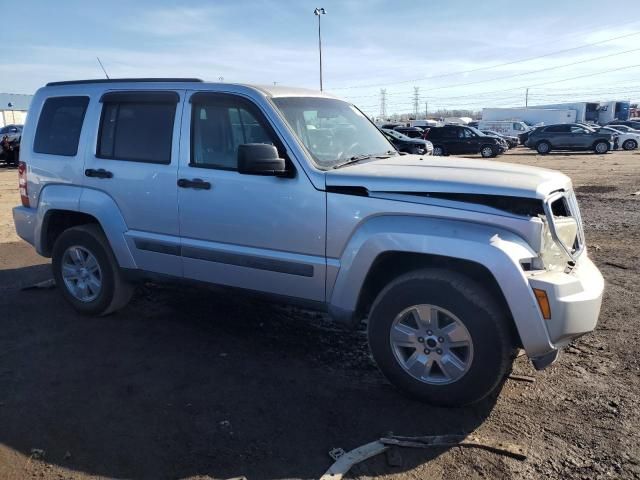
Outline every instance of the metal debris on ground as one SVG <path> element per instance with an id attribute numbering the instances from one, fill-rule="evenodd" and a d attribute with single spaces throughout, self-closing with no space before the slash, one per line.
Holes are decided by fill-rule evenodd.
<path id="1" fill-rule="evenodd" d="M 535 381 L 535 377 L 524 375 L 512 374 L 507 377 L 512 380 L 534 383 Z"/>
<path id="2" fill-rule="evenodd" d="M 502 442 L 480 437 L 473 435 L 441 435 L 437 436 L 409 437 L 395 436 L 387 438 L 381 438 L 380 441 L 386 445 L 393 445 L 416 448 L 449 447 L 458 447 L 479 448 L 520 460 L 526 459 L 527 455 L 525 449 L 521 446 L 508 442 Z"/>
<path id="3" fill-rule="evenodd" d="M 379 441 L 372 442 L 345 453 L 338 457 L 335 462 L 319 480 L 342 480 L 343 476 L 355 465 L 381 453 L 385 452 L 390 447 Z"/>
<path id="4" fill-rule="evenodd" d="M 344 449 L 338 447 L 333 449 L 328 452 L 329 456 L 335 461 L 339 459 L 341 457 L 346 453 Z"/>
<path id="5" fill-rule="evenodd" d="M 379 454 L 386 452 L 393 446 L 415 448 L 436 448 L 457 447 L 478 448 L 504 455 L 519 460 L 525 460 L 528 455 L 522 446 L 507 442 L 502 442 L 471 435 L 444 435 L 411 437 L 395 436 L 385 437 L 337 456 L 335 462 L 319 480 L 342 480 L 344 476 L 353 466 Z M 334 449 L 329 453 L 333 457 L 332 452 L 345 451 L 341 449 Z"/>

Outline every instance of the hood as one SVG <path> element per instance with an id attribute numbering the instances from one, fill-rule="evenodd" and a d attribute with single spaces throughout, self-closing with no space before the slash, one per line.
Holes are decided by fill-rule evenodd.
<path id="1" fill-rule="evenodd" d="M 450 157 L 439 157 L 412 155 L 402 155 L 355 164 L 326 172 L 326 187 L 348 187 L 365 188 L 370 192 L 419 193 L 449 193 L 512 196 L 543 199 L 551 192 L 563 189 L 567 190 L 571 188 L 570 178 L 559 172 L 535 167 L 492 161 Z"/>

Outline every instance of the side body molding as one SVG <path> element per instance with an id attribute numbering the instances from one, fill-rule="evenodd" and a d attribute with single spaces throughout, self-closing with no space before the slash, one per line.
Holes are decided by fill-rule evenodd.
<path id="1" fill-rule="evenodd" d="M 522 238 L 508 231 L 497 227 L 467 222 L 415 216 L 378 216 L 364 221 L 348 241 L 339 259 L 328 259 L 328 267 L 335 266 L 333 288 L 328 285 L 327 295 L 330 313 L 339 320 L 348 320 L 355 311 L 361 289 L 371 266 L 379 255 L 388 252 L 403 252 L 435 255 L 465 260 L 483 265 L 493 275 L 504 295 L 527 354 L 532 357 L 553 348 L 533 292 L 520 265 L 520 260 L 537 256 Z"/>
<path id="2" fill-rule="evenodd" d="M 128 228 L 114 200 L 107 194 L 97 190 L 76 186 L 60 184 L 54 184 L 43 187 L 40 193 L 35 230 L 35 248 L 41 255 L 44 251 L 44 239 L 42 229 L 48 213 L 52 210 L 68 210 L 87 214 L 96 218 L 105 232 L 107 238 L 119 264 L 123 268 L 136 268 L 136 264 L 125 239 L 125 233 Z"/>

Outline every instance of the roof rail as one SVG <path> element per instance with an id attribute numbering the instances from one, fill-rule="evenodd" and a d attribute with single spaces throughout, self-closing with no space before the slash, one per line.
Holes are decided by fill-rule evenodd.
<path id="1" fill-rule="evenodd" d="M 87 84 L 112 83 L 123 83 L 152 82 L 160 82 L 167 83 L 171 82 L 190 83 L 197 82 L 202 84 L 203 79 L 193 78 L 116 78 L 112 79 L 96 79 L 76 80 L 52 82 L 47 83 L 46 86 L 57 86 L 66 85 Z"/>

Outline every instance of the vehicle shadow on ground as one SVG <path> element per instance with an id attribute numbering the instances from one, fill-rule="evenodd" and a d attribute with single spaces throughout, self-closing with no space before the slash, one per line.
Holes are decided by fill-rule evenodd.
<path id="1" fill-rule="evenodd" d="M 322 315 L 192 286 L 146 286 L 140 288 L 133 303 L 123 311 L 103 318 L 88 318 L 75 314 L 55 289 L 11 290 L 0 301 L 0 443 L 28 455 L 34 447 L 45 451 L 45 461 L 80 472 L 119 478 L 182 478 L 200 474 L 222 479 L 246 474 L 249 479 L 319 478 L 332 462 L 327 451 L 338 446 L 349 450 L 388 434 L 419 435 L 471 432 L 483 423 L 493 408 L 495 400 L 488 400 L 472 408 L 454 409 L 433 408 L 405 397 L 383 380 L 368 355 L 364 332 L 347 332 L 334 328 Z M 408 470 L 443 453 L 442 449 L 406 455 L 403 467 L 386 467 L 384 459 L 359 467 L 359 472 L 371 475 Z M 4 271 L 1 283 L 29 274 L 28 269 Z"/>

